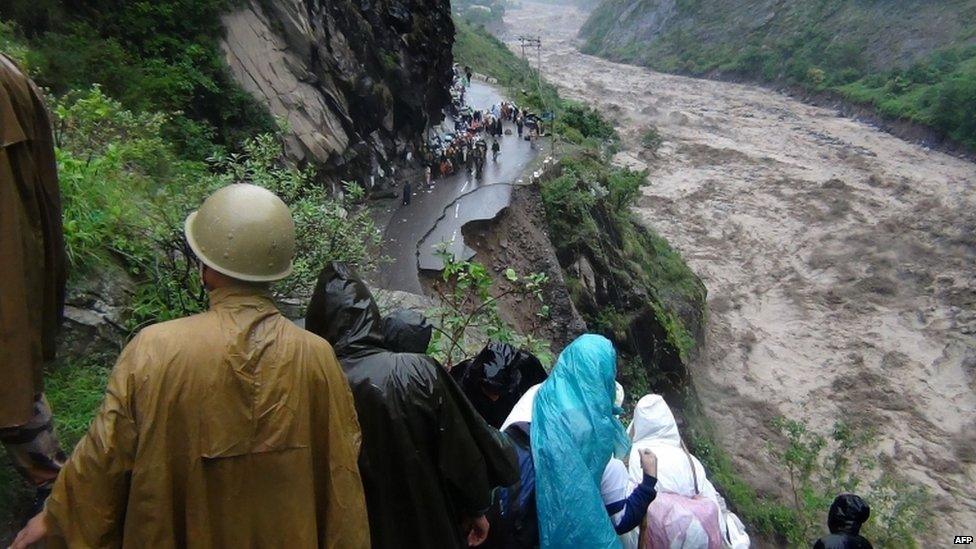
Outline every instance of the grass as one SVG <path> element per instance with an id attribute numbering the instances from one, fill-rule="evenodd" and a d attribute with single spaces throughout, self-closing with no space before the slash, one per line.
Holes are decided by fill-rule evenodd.
<path id="1" fill-rule="evenodd" d="M 84 434 L 103 399 L 108 375 L 114 359 L 111 355 L 77 360 L 70 360 L 49 369 L 45 376 L 45 392 L 53 412 L 55 429 L 63 449 L 68 454 Z M 9 459 L 4 449 L 0 445 L 0 535 L 4 528 L 11 530 L 18 528 L 33 494 L 33 489 L 8 465 Z"/>

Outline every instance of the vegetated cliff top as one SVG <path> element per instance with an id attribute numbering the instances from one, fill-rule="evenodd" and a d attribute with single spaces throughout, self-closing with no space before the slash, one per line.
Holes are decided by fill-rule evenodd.
<path id="1" fill-rule="evenodd" d="M 664 71 L 701 75 L 727 74 L 764 81 L 799 85 L 815 91 L 836 93 L 853 102 L 871 105 L 884 117 L 906 119 L 935 129 L 938 134 L 976 150 L 976 63 L 976 0 L 605 0 L 594 11 L 582 29 L 583 51 Z"/>
<path id="2" fill-rule="evenodd" d="M 853 68 L 880 70 L 908 66 L 938 49 L 949 46 L 976 43 L 976 0 L 605 0 L 593 13 L 581 32 L 589 50 L 644 61 L 655 66 L 669 66 L 682 61 L 692 63 L 682 69 L 691 70 L 707 68 L 709 57 L 728 61 L 743 49 L 766 48 L 803 54 L 822 54 L 829 57 L 820 61 L 830 64 L 850 64 Z"/>

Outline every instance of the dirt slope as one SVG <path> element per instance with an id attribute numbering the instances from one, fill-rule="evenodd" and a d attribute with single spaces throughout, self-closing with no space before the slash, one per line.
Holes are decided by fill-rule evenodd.
<path id="1" fill-rule="evenodd" d="M 575 10 L 528 3 L 506 15 L 512 37 L 529 32 L 543 36 L 543 72 L 565 95 L 586 101 L 616 119 L 627 150 L 617 160 L 650 168 L 650 184 L 636 209 L 644 220 L 677 247 L 705 282 L 710 295 L 706 348 L 692 368 L 696 386 L 738 467 L 755 486 L 782 494 L 784 482 L 762 449 L 771 436 L 768 421 L 779 414 L 803 419 L 824 432 L 839 418 L 879 430 L 881 451 L 911 478 L 926 485 L 935 497 L 937 525 L 963 532 L 976 514 L 976 383 L 976 165 L 908 143 L 860 123 L 756 87 L 672 76 L 579 54 L 573 39 L 586 15 Z M 657 159 L 639 153 L 639 139 L 653 123 L 665 139 Z"/>

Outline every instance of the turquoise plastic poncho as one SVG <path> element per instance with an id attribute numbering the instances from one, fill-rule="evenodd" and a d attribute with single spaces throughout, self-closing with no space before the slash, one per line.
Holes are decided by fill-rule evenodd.
<path id="1" fill-rule="evenodd" d="M 567 548 L 584 549 L 620 548 L 620 544 L 601 497 L 600 481 L 606 465 L 613 454 L 624 455 L 629 448 L 629 440 L 622 425 L 613 415 L 616 357 L 612 342 L 601 336 L 589 334 L 580 337 L 563 350 L 550 376 L 540 389 L 534 403 L 531 428 L 531 443 L 536 475 L 536 495 L 541 547 L 545 549 Z"/>

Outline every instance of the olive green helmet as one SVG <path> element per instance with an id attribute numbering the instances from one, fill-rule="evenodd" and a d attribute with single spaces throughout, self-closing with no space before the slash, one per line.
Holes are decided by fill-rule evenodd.
<path id="1" fill-rule="evenodd" d="M 254 282 L 265 282 L 283 279 L 291 274 L 293 267 L 292 262 L 295 250 L 295 226 L 289 210 L 285 203 L 269 190 L 251 184 L 233 184 L 220 189 L 205 200 L 198 210 L 190 214 L 185 221 L 184 230 L 188 243 L 201 262 L 219 272 L 235 279 Z"/>

